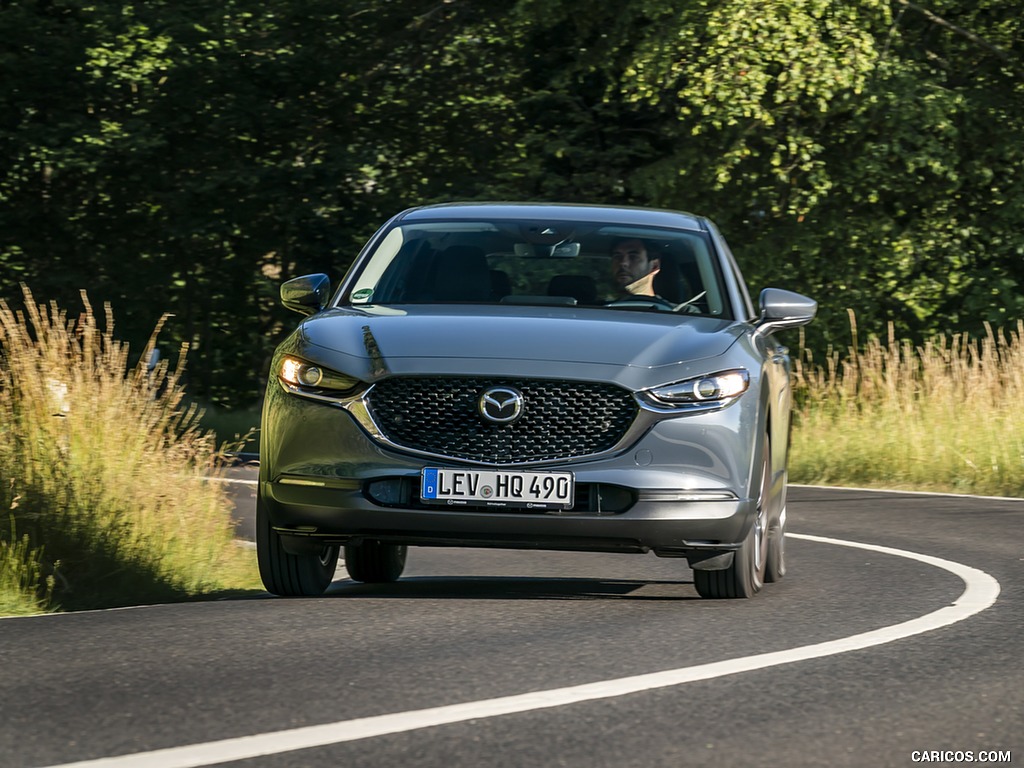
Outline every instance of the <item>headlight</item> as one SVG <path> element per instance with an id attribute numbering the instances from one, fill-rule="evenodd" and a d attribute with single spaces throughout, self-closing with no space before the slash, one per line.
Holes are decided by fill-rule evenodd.
<path id="1" fill-rule="evenodd" d="M 344 394 L 354 389 L 359 383 L 358 379 L 328 369 L 289 355 L 285 355 L 280 360 L 278 374 L 281 380 L 286 384 L 304 390 L 329 394 Z"/>
<path id="2" fill-rule="evenodd" d="M 744 370 L 734 370 L 707 375 L 656 388 L 646 392 L 650 402 L 657 406 L 673 406 L 685 409 L 702 406 L 719 407 L 726 405 L 746 391 L 749 385 L 749 374 Z"/>

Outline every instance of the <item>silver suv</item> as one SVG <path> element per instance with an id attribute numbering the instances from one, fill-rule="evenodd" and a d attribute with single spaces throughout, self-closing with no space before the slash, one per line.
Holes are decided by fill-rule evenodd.
<path id="1" fill-rule="evenodd" d="M 258 565 L 267 590 L 280 595 L 320 595 L 331 582 L 342 547 L 347 571 L 358 582 L 390 582 L 401 577 L 409 546 L 432 545 L 645 553 L 688 560 L 699 595 L 715 598 L 749 597 L 785 573 L 786 463 L 791 401 L 789 356 L 774 333 L 812 321 L 816 302 L 787 290 L 764 289 L 757 312 L 723 236 L 706 218 L 679 212 L 594 206 L 466 203 L 414 208 L 392 218 L 371 238 L 333 294 L 326 274 L 289 280 L 280 289 L 284 305 L 308 316 L 276 350 L 263 411 L 257 520 Z"/>

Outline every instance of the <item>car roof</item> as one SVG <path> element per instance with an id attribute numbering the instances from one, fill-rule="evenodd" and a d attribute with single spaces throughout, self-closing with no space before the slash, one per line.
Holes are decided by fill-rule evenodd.
<path id="1" fill-rule="evenodd" d="M 623 206 L 499 202 L 454 202 L 411 208 L 401 213 L 396 219 L 408 221 L 483 220 L 505 219 L 512 220 L 535 219 L 547 220 L 554 219 L 570 222 L 604 220 L 611 224 L 618 224 L 673 228 L 697 231 L 707 230 L 705 218 L 684 212 L 659 209 Z"/>

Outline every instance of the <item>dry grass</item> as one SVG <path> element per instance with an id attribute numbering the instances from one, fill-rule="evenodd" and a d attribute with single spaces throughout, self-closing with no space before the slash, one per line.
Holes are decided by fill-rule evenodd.
<path id="1" fill-rule="evenodd" d="M 234 545 L 229 503 L 222 484 L 205 479 L 222 475 L 221 454 L 212 435 L 199 429 L 197 410 L 182 407 L 184 392 L 179 382 L 185 354 L 175 371 L 164 362 L 149 372 L 144 364 L 129 366 L 129 347 L 113 338 L 113 319 L 108 307 L 102 328 L 83 294 L 85 311 L 73 322 L 57 306 L 37 304 L 26 288 L 24 310 L 17 312 L 0 300 L 0 510 L 7 510 L 23 539 L 6 538 L 6 548 L 0 551 L 0 568 L 15 574 L 22 562 L 19 593 L 30 606 L 81 608 L 185 598 L 213 591 L 256 586 L 250 555 Z M 158 327 L 141 359 L 146 360 L 159 331 Z M 38 566 L 33 580 L 31 562 Z M 12 593 L 10 578 L 4 589 Z"/>
<path id="2" fill-rule="evenodd" d="M 872 339 L 861 350 L 856 347 L 856 324 L 851 316 L 855 342 L 843 358 L 833 353 L 821 366 L 804 359 L 796 368 L 797 407 L 790 467 L 792 480 L 805 483 L 943 491 L 1024 497 L 1024 326 L 998 332 L 991 329 L 983 339 L 973 339 L 964 335 L 937 337 L 918 347 L 894 339 L 891 328 L 888 341 Z"/>
<path id="3" fill-rule="evenodd" d="M 18 538 L 15 525 L 12 517 L 10 536 L 8 540 L 0 539 L 0 616 L 21 615 L 43 612 L 49 604 L 55 580 L 52 576 L 44 577 L 40 551 L 32 548 L 28 535 Z"/>

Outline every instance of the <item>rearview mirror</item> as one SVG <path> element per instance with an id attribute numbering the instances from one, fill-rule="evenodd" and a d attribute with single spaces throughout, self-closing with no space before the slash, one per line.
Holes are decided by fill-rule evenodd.
<path id="1" fill-rule="evenodd" d="M 816 315 L 817 301 L 794 292 L 775 288 L 765 288 L 760 295 L 761 314 L 757 324 L 757 334 L 766 335 L 778 330 L 802 326 L 811 322 Z"/>
<path id="2" fill-rule="evenodd" d="M 330 297 L 330 280 L 327 275 L 318 273 L 299 277 L 289 280 L 281 285 L 280 293 L 282 304 L 287 308 L 304 315 L 312 315 L 326 307 Z"/>
<path id="3" fill-rule="evenodd" d="M 576 242 L 564 242 L 550 245 L 531 243 L 514 243 L 515 256 L 523 258 L 576 258 L 580 252 L 580 244 Z"/>

